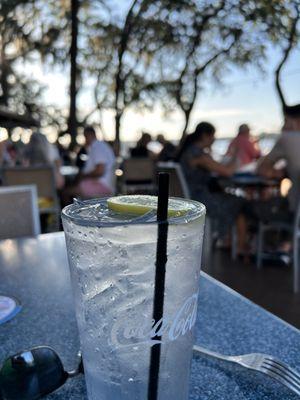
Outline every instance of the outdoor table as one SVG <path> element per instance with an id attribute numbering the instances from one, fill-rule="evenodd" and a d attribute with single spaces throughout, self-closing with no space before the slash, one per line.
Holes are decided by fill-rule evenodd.
<path id="1" fill-rule="evenodd" d="M 236 194 L 244 193 L 248 199 L 260 199 L 264 196 L 265 190 L 268 190 L 268 197 L 280 196 L 280 187 L 281 181 L 277 179 L 272 179 L 261 176 L 254 173 L 240 172 L 241 173 L 236 173 L 229 177 L 217 177 L 217 181 L 219 182 L 220 186 L 229 192 L 234 193 L 232 194 L 238 193 Z"/>
<path id="2" fill-rule="evenodd" d="M 256 188 L 277 187 L 280 185 L 280 180 L 273 179 L 267 178 L 264 177 L 253 173 L 236 173 L 231 177 L 227 178 L 226 181 L 230 186 L 236 187 L 247 188 L 252 187 Z"/>
<path id="3" fill-rule="evenodd" d="M 79 171 L 79 168 L 75 166 L 61 166 L 60 169 L 61 174 L 66 177 L 72 177 L 77 175 Z"/>
<path id="4" fill-rule="evenodd" d="M 64 176 L 66 183 L 71 184 L 69 183 L 73 183 L 78 174 L 79 170 L 79 168 L 75 166 L 61 166 L 60 168 L 60 172 L 62 176 Z"/>
<path id="5" fill-rule="evenodd" d="M 0 326 L 0 360 L 19 351 L 38 345 L 51 345 L 61 357 L 66 368 L 73 368 L 76 362 L 76 354 L 79 348 L 79 342 L 73 306 L 65 244 L 63 233 L 41 235 L 36 238 L 0 241 L 0 292 L 18 297 L 24 308 L 14 319 Z M 195 342 L 210 349 L 227 354 L 240 354 L 254 352 L 266 353 L 277 357 L 299 370 L 300 366 L 300 331 L 259 307 L 207 275 L 202 273 L 199 295 L 199 304 Z M 190 384 L 190 400 L 295 400 L 299 398 L 289 390 L 262 374 L 220 361 L 203 357 L 193 360 Z M 83 376 L 69 380 L 60 390 L 46 397 L 47 399 L 64 400 L 83 400 L 87 399 Z"/>

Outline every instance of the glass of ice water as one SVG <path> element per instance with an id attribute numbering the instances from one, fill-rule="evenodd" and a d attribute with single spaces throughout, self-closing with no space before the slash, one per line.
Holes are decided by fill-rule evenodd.
<path id="1" fill-rule="evenodd" d="M 188 211 L 183 215 L 169 218 L 163 318 L 158 321 L 152 319 L 156 253 L 158 227 L 153 212 L 137 217 L 130 214 L 113 212 L 108 209 L 106 198 L 75 203 L 65 208 L 62 214 L 72 281 L 89 400 L 147 400 L 151 346 L 161 346 L 161 354 L 159 371 L 158 400 L 188 400 L 190 366 L 192 357 L 193 329 L 196 319 L 205 209 L 202 204 L 189 200 L 179 200 L 185 203 Z"/>

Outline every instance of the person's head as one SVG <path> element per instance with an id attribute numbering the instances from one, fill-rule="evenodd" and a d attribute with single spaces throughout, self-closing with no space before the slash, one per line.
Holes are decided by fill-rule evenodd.
<path id="1" fill-rule="evenodd" d="M 166 140 L 163 134 L 158 134 L 156 139 L 157 141 L 158 142 L 163 145 L 166 143 Z"/>
<path id="2" fill-rule="evenodd" d="M 209 147 L 213 144 L 215 137 L 215 127 L 211 124 L 208 122 L 203 122 L 199 123 L 196 127 L 195 131 L 191 134 L 186 137 L 189 138 L 190 144 L 194 144 L 199 145 L 204 148 Z"/>
<path id="3" fill-rule="evenodd" d="M 87 146 L 90 146 L 96 139 L 96 134 L 95 130 L 92 126 L 88 126 L 84 128 L 84 132 L 85 142 Z"/>
<path id="4" fill-rule="evenodd" d="M 198 146 L 202 148 L 209 148 L 213 144 L 215 137 L 215 128 L 211 123 L 203 121 L 197 125 L 195 130 L 192 134 L 187 135 L 179 151 L 177 158 L 178 161 L 182 155 L 187 148 L 191 146 Z"/>
<path id="5" fill-rule="evenodd" d="M 250 129 L 248 125 L 247 124 L 243 124 L 239 126 L 238 131 L 238 135 L 249 137 L 250 135 Z"/>
<path id="6" fill-rule="evenodd" d="M 49 147 L 49 143 L 46 137 L 46 136 L 39 132 L 35 132 L 31 135 L 26 151 L 26 157 L 30 165 L 45 164 L 51 163 L 50 162 Z"/>
<path id="7" fill-rule="evenodd" d="M 285 113 L 284 118 L 284 124 L 282 128 L 282 131 L 300 131 L 300 112 L 299 114 L 295 113 L 296 114 L 291 114 Z"/>
<path id="8" fill-rule="evenodd" d="M 145 132 L 143 132 L 141 137 L 138 142 L 138 145 L 144 147 L 146 147 L 152 140 L 152 138 L 150 134 Z"/>

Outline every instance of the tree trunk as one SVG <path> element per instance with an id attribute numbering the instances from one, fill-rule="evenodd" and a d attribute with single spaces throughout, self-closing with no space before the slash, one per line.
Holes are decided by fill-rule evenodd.
<path id="1" fill-rule="evenodd" d="M 185 121 L 183 130 L 182 131 L 181 140 L 180 138 L 180 143 L 182 143 L 187 135 L 187 130 L 189 123 L 191 111 L 192 109 L 190 108 L 188 109 L 183 110 L 184 116 Z"/>
<path id="2" fill-rule="evenodd" d="M 77 120 L 76 108 L 77 86 L 77 55 L 78 47 L 77 49 L 78 31 L 78 18 L 79 4 L 79 0 L 71 0 L 71 36 L 70 59 L 70 98 L 69 121 L 69 132 L 71 136 L 71 143 L 72 145 L 76 144 L 77 130 L 78 121 Z"/>
<path id="3" fill-rule="evenodd" d="M 2 92 L 2 94 L 0 97 L 0 103 L 4 104 L 6 106 L 8 105 L 8 101 L 9 89 L 7 78 L 8 74 L 7 62 L 5 52 L 5 48 L 4 39 L 0 37 L 0 43 L 1 47 L 0 52 L 0 58 L 1 76 L 1 80 L 0 84 Z"/>
<path id="4" fill-rule="evenodd" d="M 121 78 L 120 73 L 121 75 L 120 60 L 119 62 L 119 66 L 118 71 L 116 77 L 115 99 L 115 143 L 117 148 L 119 148 L 120 144 L 120 126 L 122 114 L 122 112 L 119 105 L 121 92 Z"/>
<path id="5" fill-rule="evenodd" d="M 300 19 L 300 6 L 295 3 L 295 7 L 296 15 L 291 25 L 291 28 L 289 34 L 287 47 L 284 49 L 282 57 L 275 71 L 275 86 L 284 114 L 287 108 L 290 108 L 287 104 L 281 87 L 280 78 L 281 70 L 285 65 L 288 59 L 291 52 L 295 46 L 297 42 L 297 26 Z"/>
<path id="6" fill-rule="evenodd" d="M 118 69 L 115 78 L 115 145 L 116 149 L 120 149 L 120 125 L 125 106 L 124 101 L 124 89 L 125 87 L 122 76 L 123 66 L 123 59 L 127 48 L 127 44 L 132 28 L 132 21 L 134 9 L 139 0 L 134 0 L 131 5 L 127 14 L 123 28 L 122 34 L 120 40 L 118 51 Z"/>
<path id="7" fill-rule="evenodd" d="M 115 119 L 115 148 L 117 152 L 117 155 L 119 155 L 120 145 L 120 131 L 122 114 L 123 114 L 120 110 L 116 110 Z"/>

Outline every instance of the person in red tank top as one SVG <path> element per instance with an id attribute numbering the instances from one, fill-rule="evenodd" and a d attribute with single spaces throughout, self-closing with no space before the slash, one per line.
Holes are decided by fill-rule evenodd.
<path id="1" fill-rule="evenodd" d="M 250 130 L 248 124 L 243 124 L 239 127 L 237 136 L 233 139 L 229 145 L 226 155 L 230 157 L 235 157 L 237 161 L 237 167 L 239 168 L 254 161 L 260 157 L 261 153 L 259 148 L 256 142 L 254 142 L 250 135 Z"/>

